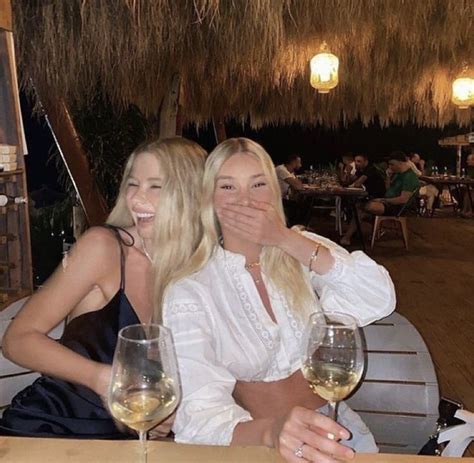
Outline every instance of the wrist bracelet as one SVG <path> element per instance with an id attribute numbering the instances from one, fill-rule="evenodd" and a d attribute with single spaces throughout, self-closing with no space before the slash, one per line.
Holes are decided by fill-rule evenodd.
<path id="1" fill-rule="evenodd" d="M 317 260 L 318 254 L 319 254 L 319 250 L 321 246 L 320 244 L 317 244 L 310 257 L 308 265 L 308 268 L 311 273 L 312 269 L 312 265 L 315 260 Z"/>

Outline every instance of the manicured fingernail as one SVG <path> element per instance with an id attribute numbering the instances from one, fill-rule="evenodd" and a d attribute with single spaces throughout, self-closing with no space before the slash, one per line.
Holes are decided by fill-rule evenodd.
<path id="1" fill-rule="evenodd" d="M 341 430 L 339 433 L 340 437 L 341 437 L 346 440 L 350 438 L 350 434 L 349 432 L 345 430 Z"/>
<path id="2" fill-rule="evenodd" d="M 335 440 L 335 435 L 331 433 L 328 433 L 327 436 L 329 439 L 334 440 Z"/>
<path id="3" fill-rule="evenodd" d="M 352 450 L 348 449 L 345 453 L 345 455 L 346 457 L 351 459 L 354 458 L 355 454 L 356 453 Z"/>

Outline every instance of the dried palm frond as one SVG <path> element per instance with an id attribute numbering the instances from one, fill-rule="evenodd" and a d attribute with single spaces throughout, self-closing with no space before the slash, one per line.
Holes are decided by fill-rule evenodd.
<path id="1" fill-rule="evenodd" d="M 15 0 L 14 5 L 15 29 L 22 82 L 26 89 L 33 81 L 42 99 L 62 97 L 70 105 L 87 108 L 99 90 L 118 110 L 134 104 L 146 115 L 152 117 L 158 113 L 162 100 L 173 75 L 178 72 L 183 78 L 185 116 L 188 121 L 202 123 L 213 117 L 249 118 L 254 128 L 269 123 L 299 123 L 333 126 L 360 118 L 366 125 L 377 117 L 382 124 L 413 122 L 429 126 L 443 126 L 454 120 L 461 124 L 469 122 L 469 111 L 460 111 L 450 102 L 451 82 L 465 62 L 474 66 L 474 0 L 106 0 Z M 318 95 L 309 85 L 309 60 L 317 51 L 323 39 L 340 59 L 340 85 L 328 95 Z"/>

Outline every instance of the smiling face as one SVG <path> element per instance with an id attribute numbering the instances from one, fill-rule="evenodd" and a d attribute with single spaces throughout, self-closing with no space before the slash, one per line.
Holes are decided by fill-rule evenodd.
<path id="1" fill-rule="evenodd" d="M 163 183 L 163 178 L 159 163 L 156 157 L 150 153 L 144 152 L 137 156 L 134 162 L 126 183 L 125 197 L 127 205 L 137 229 L 138 234 L 144 239 L 150 239 L 153 235 L 153 225 L 161 190 Z"/>
<path id="2" fill-rule="evenodd" d="M 213 202 L 215 209 L 230 204 L 249 205 L 252 200 L 270 203 L 274 203 L 274 196 L 268 179 L 260 162 L 252 155 L 243 153 L 239 153 L 232 156 L 223 164 L 218 173 L 216 178 Z"/>

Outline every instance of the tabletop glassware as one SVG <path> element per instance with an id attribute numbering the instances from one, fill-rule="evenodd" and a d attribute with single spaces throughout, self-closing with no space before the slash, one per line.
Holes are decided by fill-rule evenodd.
<path id="1" fill-rule="evenodd" d="M 179 377 L 175 352 L 170 330 L 158 324 L 138 324 L 128 326 L 120 330 L 113 360 L 111 382 L 108 394 L 108 407 L 113 417 L 130 428 L 138 432 L 141 445 L 142 462 L 147 463 L 147 433 L 171 414 L 175 409 L 180 399 L 181 393 Z"/>
<path id="2" fill-rule="evenodd" d="M 337 402 L 347 397 L 354 389 L 360 380 L 364 369 L 364 354 L 360 332 L 356 321 L 352 316 L 337 312 L 319 312 L 311 315 L 306 327 L 303 345 L 302 372 L 310 387 L 313 392 L 328 401 L 328 416 L 336 421 L 337 414 L 336 407 Z"/>

